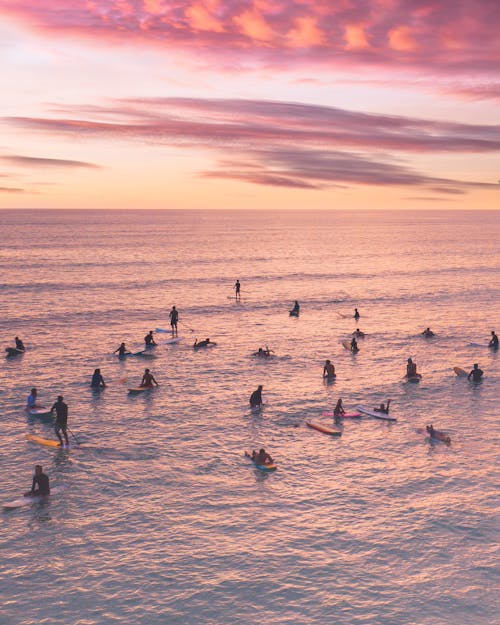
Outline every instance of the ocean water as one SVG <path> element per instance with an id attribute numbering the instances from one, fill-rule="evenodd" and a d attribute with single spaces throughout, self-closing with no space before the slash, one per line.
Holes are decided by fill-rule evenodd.
<path id="1" fill-rule="evenodd" d="M 41 463 L 57 490 L 47 503 L 0 513 L 2 625 L 112 625 L 236 625 L 259 622 L 269 625 L 491 625 L 498 617 L 498 483 L 497 479 L 499 354 L 470 342 L 487 343 L 491 329 L 499 330 L 499 212 L 356 212 L 1 211 L 0 335 L 6 348 L 19 335 L 28 347 L 25 355 L 0 361 L 2 502 L 13 500 L 30 487 L 34 464 Z M 53 438 L 52 426 L 26 416 L 23 405 L 32 385 L 39 389 L 39 401 L 49 405 L 62 393 L 69 407 L 69 426 L 82 445 L 65 451 L 39 446 L 24 439 L 27 432 Z M 330 437 L 305 427 L 308 419 L 332 426 L 332 419 L 321 415 L 341 397 L 348 410 L 361 403 L 373 406 L 391 397 L 395 424 L 369 418 L 344 422 L 341 437 Z M 167 328 L 170 306 L 179 308 L 179 344 L 157 346 L 152 359 L 118 359 L 111 354 L 123 340 L 135 352 L 150 329 Z M 275 473 L 260 473 L 244 456 L 244 451 L 265 446 L 279 466 Z M 139 384 L 144 367 L 150 367 L 161 386 L 143 396 L 128 396 L 127 388 Z M 431 443 L 415 430 L 431 423 L 451 436 L 452 444 Z M 476 361 L 485 372 L 483 383 L 476 385 L 454 375 L 454 365 L 470 370 Z M 356 356 L 347 352 L 340 343 L 358 327 L 367 334 Z M 406 384 L 402 378 L 410 355 L 423 376 L 420 384 Z M 261 411 L 250 411 L 247 398 L 262 383 L 266 404 Z M 91 373 L 100 366 L 108 387 L 98 394 L 89 388 Z M 336 364 L 337 380 L 324 385 L 321 372 L 326 357 Z M 218 346 L 194 352 L 191 343 L 209 336 Z M 266 344 L 276 355 L 267 361 L 250 354 Z M 287 315 L 296 298 L 302 306 L 298 320 Z M 237 277 L 242 285 L 241 303 L 231 297 Z M 437 334 L 432 340 L 419 335 L 428 326 Z M 351 317 L 356 306 L 362 315 L 358 323 Z"/>

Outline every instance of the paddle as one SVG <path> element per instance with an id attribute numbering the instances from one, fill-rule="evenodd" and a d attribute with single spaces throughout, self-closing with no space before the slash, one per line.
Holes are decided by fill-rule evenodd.
<path id="1" fill-rule="evenodd" d="M 75 440 L 78 446 L 79 444 L 80 446 L 80 443 L 76 436 L 71 429 L 67 426 L 66 426 L 68 430 L 71 434 Z"/>

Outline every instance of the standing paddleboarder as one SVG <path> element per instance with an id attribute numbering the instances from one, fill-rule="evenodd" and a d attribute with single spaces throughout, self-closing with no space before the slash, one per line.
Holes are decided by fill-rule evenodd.
<path id="1" fill-rule="evenodd" d="M 178 319 L 178 312 L 175 305 L 174 305 L 171 310 L 169 314 L 172 333 L 172 335 L 177 335 L 178 331 L 177 329 Z"/>
<path id="2" fill-rule="evenodd" d="M 63 400 L 63 396 L 58 396 L 57 400 L 50 409 L 51 413 L 55 410 L 56 414 L 55 429 L 55 433 L 60 442 L 61 446 L 63 446 L 63 440 L 60 433 L 62 431 L 66 444 L 69 445 L 69 441 L 67 433 L 67 428 L 68 408 L 67 404 Z"/>
<path id="3" fill-rule="evenodd" d="M 237 279 L 235 285 L 234 284 L 235 295 L 236 299 L 241 299 L 241 285 L 239 279 Z"/>

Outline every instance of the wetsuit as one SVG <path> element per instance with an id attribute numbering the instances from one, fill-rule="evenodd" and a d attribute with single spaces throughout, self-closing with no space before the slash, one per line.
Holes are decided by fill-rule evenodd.
<path id="1" fill-rule="evenodd" d="M 32 486 L 31 490 L 31 494 L 34 495 L 46 496 L 50 494 L 49 478 L 45 473 L 41 473 L 39 474 L 35 474 L 33 478 Z M 38 489 L 34 490 L 36 485 L 38 485 Z"/>
<path id="2" fill-rule="evenodd" d="M 475 382 L 480 382 L 483 375 L 483 371 L 481 369 L 477 368 L 472 370 L 469 375 L 469 380 L 472 376 L 472 381 Z"/>
<path id="3" fill-rule="evenodd" d="M 262 391 L 258 389 L 251 394 L 250 399 L 250 406 L 255 407 L 262 405 Z"/>
<path id="4" fill-rule="evenodd" d="M 91 387 L 94 388 L 104 387 L 105 385 L 103 377 L 100 373 L 94 373 L 92 377 L 91 383 Z"/>
<path id="5" fill-rule="evenodd" d="M 51 411 L 55 409 L 56 413 L 55 430 L 56 435 L 60 441 L 62 446 L 63 442 L 60 434 L 61 430 L 68 445 L 69 441 L 67 434 L 67 427 L 68 409 L 67 404 L 62 401 L 58 401 L 52 406 Z"/>

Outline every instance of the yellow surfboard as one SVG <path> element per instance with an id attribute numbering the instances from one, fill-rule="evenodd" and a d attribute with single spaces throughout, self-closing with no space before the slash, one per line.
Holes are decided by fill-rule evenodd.
<path id="1" fill-rule="evenodd" d="M 32 442 L 42 445 L 50 447 L 61 447 L 61 446 L 60 442 L 55 440 L 45 439 L 36 435 L 28 434 L 26 434 L 26 439 Z"/>

